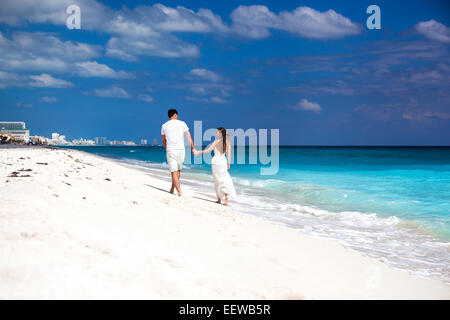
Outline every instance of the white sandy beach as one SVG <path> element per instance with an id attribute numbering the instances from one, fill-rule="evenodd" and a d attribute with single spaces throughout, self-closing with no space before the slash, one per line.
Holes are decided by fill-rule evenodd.
<path id="1" fill-rule="evenodd" d="M 435 280 L 414 277 L 405 271 L 397 270 L 333 242 L 301 235 L 294 230 L 276 225 L 256 217 L 233 212 L 232 208 L 218 205 L 186 188 L 181 198 L 168 193 L 169 183 L 149 176 L 142 171 L 124 166 L 117 162 L 74 150 L 38 148 L 0 149 L 0 299 L 54 299 L 137 298 L 156 299 L 450 299 L 450 287 Z"/>

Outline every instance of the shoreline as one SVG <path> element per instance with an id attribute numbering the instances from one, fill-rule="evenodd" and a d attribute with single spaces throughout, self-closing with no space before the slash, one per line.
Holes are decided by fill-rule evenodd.
<path id="1" fill-rule="evenodd" d="M 444 267 L 448 262 L 448 240 L 441 237 L 417 221 L 393 216 L 383 216 L 373 213 L 345 212 L 345 214 L 359 214 L 355 217 L 351 216 L 348 222 L 352 222 L 352 219 L 369 219 L 364 221 L 368 223 L 382 224 L 389 228 L 381 239 L 383 243 L 394 240 L 387 235 L 400 232 L 396 237 L 404 236 L 407 240 L 402 243 L 402 247 L 414 249 L 405 256 L 405 250 L 391 252 L 381 251 L 373 242 L 366 246 L 364 240 L 374 240 L 365 233 L 361 237 L 367 236 L 362 241 L 362 246 L 357 243 L 347 241 L 339 236 L 341 230 L 336 230 L 334 237 L 325 232 L 312 234 L 313 238 L 323 239 L 341 244 L 347 249 L 361 253 L 367 257 L 372 258 L 387 264 L 394 269 L 404 270 L 414 276 L 438 280 L 450 286 L 448 268 Z M 266 206 L 262 207 L 253 202 L 253 206 L 248 205 L 248 198 L 243 205 L 242 194 L 237 201 L 233 201 L 231 205 L 237 213 L 258 217 L 273 224 L 287 227 L 296 231 L 303 235 L 311 235 L 311 233 L 300 226 L 281 219 L 277 212 L 273 212 Z M 183 185 L 192 191 L 215 199 L 214 188 L 212 177 L 206 172 L 202 171 L 184 170 L 183 175 Z M 105 156 L 105 158 L 110 159 L 133 169 L 141 171 L 155 178 L 170 182 L 170 177 L 167 173 L 167 168 L 159 163 L 150 164 L 146 161 L 122 158 L 112 158 Z M 238 181 L 244 179 L 238 176 L 235 181 L 237 188 L 243 190 L 248 185 L 240 185 Z M 334 216 L 341 214 L 338 212 L 325 212 Z M 421 256 L 421 266 L 415 258 Z M 311 225 L 306 221 L 305 227 L 310 229 Z M 253 197 L 247 190 L 243 194 Z M 314 214 L 309 222 L 317 218 Z M 310 207 L 304 207 L 308 210 L 316 210 Z M 428 248 L 424 248 L 425 244 L 433 246 Z M 422 257 L 425 252 L 429 257 Z M 374 216 L 375 221 L 369 217 Z M 205 173 L 208 178 L 205 181 Z M 299 212 L 300 215 L 306 212 Z"/>
<path id="2" fill-rule="evenodd" d="M 293 229 L 277 225 L 256 216 L 238 214 L 230 208 L 216 205 L 210 200 L 187 189 L 184 196 L 179 198 L 168 193 L 168 183 L 113 160 L 74 149 L 46 148 L 7 148 L 0 151 L 1 180 L 0 213 L 0 254 L 8 259 L 0 262 L 0 297 L 5 299 L 20 298 L 139 298 L 162 299 L 429 299 L 450 299 L 450 287 L 438 281 L 409 275 L 406 271 L 395 269 L 334 242 L 302 235 Z M 12 172 L 18 172 L 17 177 L 8 177 Z"/>

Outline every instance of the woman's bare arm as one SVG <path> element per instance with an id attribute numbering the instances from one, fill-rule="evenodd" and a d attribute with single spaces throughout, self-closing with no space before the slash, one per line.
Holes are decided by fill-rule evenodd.
<path id="1" fill-rule="evenodd" d="M 198 151 L 198 154 L 210 153 L 214 148 L 216 144 L 217 144 L 219 140 L 215 140 L 207 149 L 200 151 Z"/>
<path id="2" fill-rule="evenodd" d="M 229 142 L 227 142 L 227 155 L 228 169 L 230 169 L 231 161 L 231 143 Z"/>

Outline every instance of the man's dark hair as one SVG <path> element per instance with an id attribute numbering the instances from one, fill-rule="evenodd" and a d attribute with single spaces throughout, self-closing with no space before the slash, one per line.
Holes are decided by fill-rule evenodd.
<path id="1" fill-rule="evenodd" d="M 169 109 L 168 112 L 168 117 L 170 118 L 176 114 L 178 114 L 178 113 L 176 109 Z"/>

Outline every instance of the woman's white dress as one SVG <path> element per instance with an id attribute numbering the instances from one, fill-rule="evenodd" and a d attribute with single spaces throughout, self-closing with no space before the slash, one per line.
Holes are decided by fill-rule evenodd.
<path id="1" fill-rule="evenodd" d="M 215 187 L 215 191 L 218 199 L 222 199 L 227 193 L 230 199 L 236 198 L 236 192 L 230 175 L 227 169 L 227 162 L 226 153 L 223 153 L 223 145 L 221 140 L 216 145 L 214 149 L 214 155 L 211 160 L 212 173 L 214 181 Z"/>

